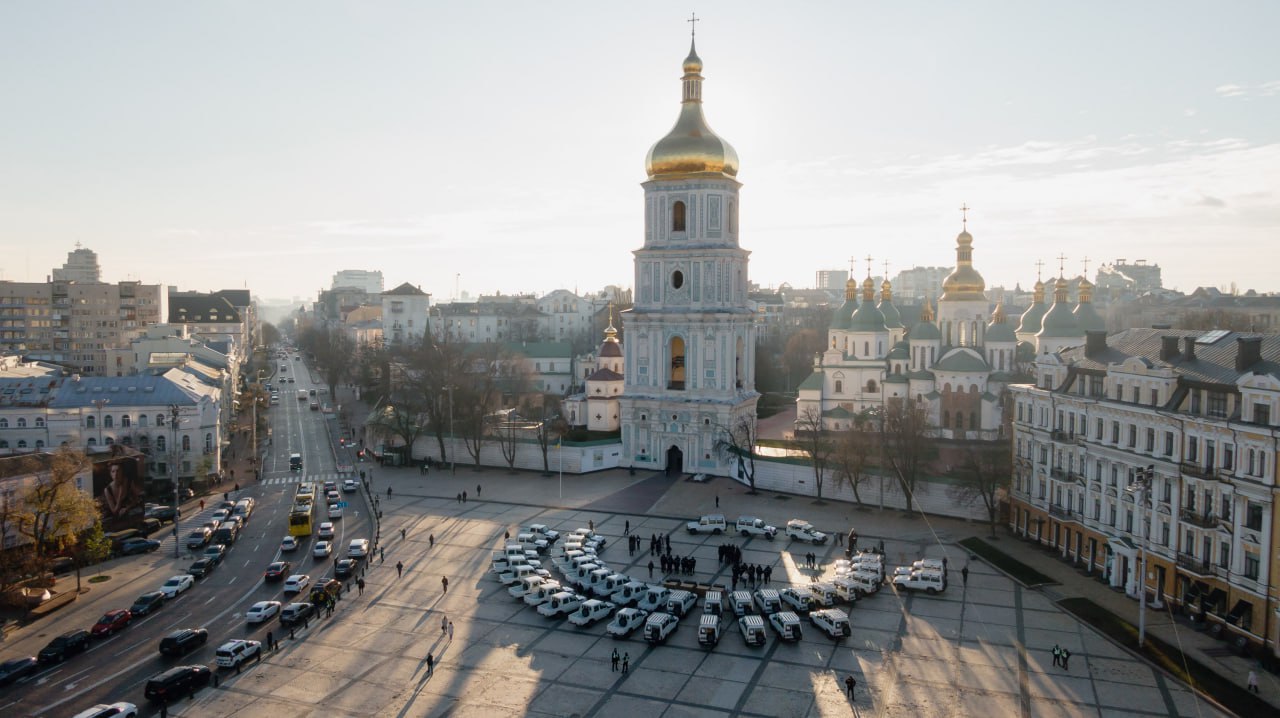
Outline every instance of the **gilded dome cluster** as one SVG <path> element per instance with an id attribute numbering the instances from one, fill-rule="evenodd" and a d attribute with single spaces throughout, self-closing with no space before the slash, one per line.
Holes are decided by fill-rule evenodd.
<path id="1" fill-rule="evenodd" d="M 649 150 L 646 160 L 646 171 L 650 178 L 710 173 L 736 177 L 738 170 L 738 157 L 733 147 L 710 129 L 703 115 L 701 101 L 702 63 L 693 45 L 683 64 L 684 73 L 681 111 L 673 128 Z"/>

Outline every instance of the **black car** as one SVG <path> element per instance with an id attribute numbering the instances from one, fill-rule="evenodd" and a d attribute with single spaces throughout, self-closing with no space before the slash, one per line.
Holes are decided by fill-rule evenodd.
<path id="1" fill-rule="evenodd" d="M 212 561 L 215 565 L 220 564 L 226 555 L 227 549 L 226 545 L 218 543 L 206 547 L 202 555 L 204 559 Z"/>
<path id="2" fill-rule="evenodd" d="M 159 651 L 162 655 L 171 656 L 182 656 L 205 644 L 208 639 L 208 633 L 206 629 L 200 628 L 189 628 L 175 630 L 163 638 L 159 645 Z"/>
<path id="3" fill-rule="evenodd" d="M 143 538 L 132 538 L 122 541 L 117 552 L 121 555 L 131 555 L 155 551 L 159 549 L 161 545 L 159 541 Z"/>
<path id="4" fill-rule="evenodd" d="M 188 665 L 175 667 L 153 677 L 147 683 L 143 694 L 148 700 L 168 703 L 194 694 L 197 689 L 207 686 L 211 680 L 211 670 L 205 665 Z"/>
<path id="5" fill-rule="evenodd" d="M 204 578 L 210 574 L 217 565 L 216 561 L 206 558 L 202 558 L 192 563 L 187 570 L 188 574 L 198 579 Z"/>
<path id="6" fill-rule="evenodd" d="M 38 661 L 42 663 L 51 663 L 62 662 L 72 655 L 88 650 L 90 639 L 90 634 L 88 630 L 78 629 L 63 634 L 55 638 L 38 653 Z"/>
<path id="7" fill-rule="evenodd" d="M 314 604 L 305 602 L 287 604 L 281 610 L 280 616 L 279 620 L 282 626 L 288 626 L 300 623 L 314 615 Z"/>
<path id="8" fill-rule="evenodd" d="M 336 578 L 349 578 L 354 572 L 357 566 L 357 562 L 353 559 L 347 558 L 343 558 L 335 562 L 334 567 L 334 574 Z"/>
<path id="9" fill-rule="evenodd" d="M 131 613 L 135 615 L 145 615 L 149 614 L 163 606 L 166 599 L 164 593 L 160 591 L 153 591 L 144 594 L 138 597 L 130 608 Z"/>
<path id="10" fill-rule="evenodd" d="M 146 518 L 153 518 L 163 522 L 171 522 L 180 517 L 180 509 L 170 506 L 157 506 L 149 510 L 145 515 Z"/>
<path id="11" fill-rule="evenodd" d="M 264 573 L 264 579 L 268 581 L 280 581 L 285 579 L 291 573 L 291 564 L 286 561 L 278 561 L 269 564 Z"/>
<path id="12" fill-rule="evenodd" d="M 7 660 L 0 664 L 0 686 L 9 685 L 23 678 L 34 674 L 40 669 L 39 661 L 35 655 Z"/>
<path id="13" fill-rule="evenodd" d="M 233 521 L 225 522 L 214 532 L 211 540 L 217 544 L 228 545 L 234 543 L 238 535 L 237 524 Z"/>

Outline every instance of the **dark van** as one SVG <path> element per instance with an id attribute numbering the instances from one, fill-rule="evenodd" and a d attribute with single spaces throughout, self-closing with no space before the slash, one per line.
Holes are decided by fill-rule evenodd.
<path id="1" fill-rule="evenodd" d="M 238 530 L 233 522 L 219 527 L 214 533 L 211 542 L 214 544 L 232 545 L 238 536 Z"/>
<path id="2" fill-rule="evenodd" d="M 104 534 L 104 538 L 110 542 L 112 554 L 118 554 L 121 552 L 121 544 L 131 538 L 137 538 L 142 536 L 141 532 L 137 529 L 126 529 L 112 532 Z"/>
<path id="3" fill-rule="evenodd" d="M 205 665 L 187 665 L 175 667 L 153 677 L 147 682 L 144 692 L 146 699 L 153 701 L 171 702 L 194 694 L 197 689 L 207 686 L 211 679 L 211 670 Z"/>
<path id="4" fill-rule="evenodd" d="M 161 640 L 159 646 L 159 651 L 162 655 L 171 656 L 182 656 L 203 645 L 208 641 L 208 630 L 201 628 L 176 629 Z"/>

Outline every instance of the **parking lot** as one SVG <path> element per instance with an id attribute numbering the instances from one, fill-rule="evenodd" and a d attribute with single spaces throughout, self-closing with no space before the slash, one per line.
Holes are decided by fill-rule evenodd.
<path id="1" fill-rule="evenodd" d="M 562 618 L 549 619 L 512 597 L 488 570 L 492 551 L 502 546 L 504 532 L 535 521 L 564 532 L 590 523 L 610 540 L 600 556 L 614 569 L 648 581 L 648 548 L 628 557 L 623 523 L 642 536 L 670 532 L 673 554 L 696 557 L 698 582 L 729 584 L 729 568 L 717 564 L 717 546 L 728 540 L 743 546 L 744 562 L 773 566 L 772 588 L 808 583 L 823 571 L 802 569 L 804 553 L 817 550 L 821 567 L 844 555 L 838 546 L 686 534 L 683 521 L 712 510 L 713 497 L 723 496 L 730 520 L 747 512 L 779 524 L 800 513 L 820 528 L 841 529 L 848 506 L 815 506 L 809 501 L 746 495 L 722 479 L 703 485 L 609 474 L 574 478 L 569 493 L 575 508 L 543 508 L 537 504 L 556 503 L 553 480 L 485 472 L 485 500 L 460 503 L 452 495 L 476 482 L 476 473 L 421 479 L 408 470 L 383 470 L 378 481 L 395 486 L 395 498 L 383 500 L 385 564 L 370 567 L 363 595 L 343 597 L 334 619 L 316 624 L 255 667 L 169 712 L 188 715 L 533 716 L 663 716 L 706 715 L 817 716 L 863 715 L 902 716 L 1221 715 L 1184 686 L 1138 661 L 1058 609 L 1037 592 L 1025 590 L 978 560 L 970 561 L 967 587 L 958 572 L 968 559 L 951 542 L 975 530 L 962 522 L 909 520 L 871 512 L 855 515 L 864 544 L 883 539 L 889 567 L 927 555 L 950 557 L 951 584 L 943 595 L 901 594 L 887 588 L 849 608 L 853 635 L 836 644 L 805 622 L 803 640 L 747 647 L 729 622 L 718 646 L 709 650 L 697 644 L 696 616 L 687 616 L 665 645 L 646 645 L 639 632 L 620 642 L 605 636 L 604 622 L 578 629 Z M 1057 643 L 1073 653 L 1068 670 L 1052 665 L 1050 650 Z M 615 648 L 629 657 L 627 674 L 611 670 L 610 655 Z M 854 702 L 846 698 L 844 680 L 850 674 L 858 680 Z M 452 640 L 441 629 L 441 617 L 455 624 Z"/>

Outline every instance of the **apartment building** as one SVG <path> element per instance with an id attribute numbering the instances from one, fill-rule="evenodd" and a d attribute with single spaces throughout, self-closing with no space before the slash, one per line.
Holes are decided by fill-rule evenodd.
<path id="1" fill-rule="evenodd" d="M 1061 555 L 1135 598 L 1143 593 L 1154 607 L 1171 606 L 1210 624 L 1210 630 L 1229 633 L 1276 652 L 1280 602 L 1275 578 L 1279 572 L 1276 487 L 1280 416 L 1280 336 L 1133 328 L 1107 338 L 1104 332 L 1089 331 L 1085 345 L 1036 356 L 1036 383 L 1012 385 L 1015 466 L 1009 519 L 1015 532 L 1058 550 Z M 1139 576 L 1139 557 L 1145 549 L 1148 566 L 1145 577 Z"/>
<path id="2" fill-rule="evenodd" d="M 107 364 L 107 350 L 126 347 L 146 326 L 163 321 L 169 310 L 165 285 L 149 285 L 134 281 L 115 283 L 84 283 L 56 279 L 41 283 L 0 281 L 0 353 L 19 354 L 29 359 L 59 363 L 85 375 L 117 375 L 115 368 Z"/>

